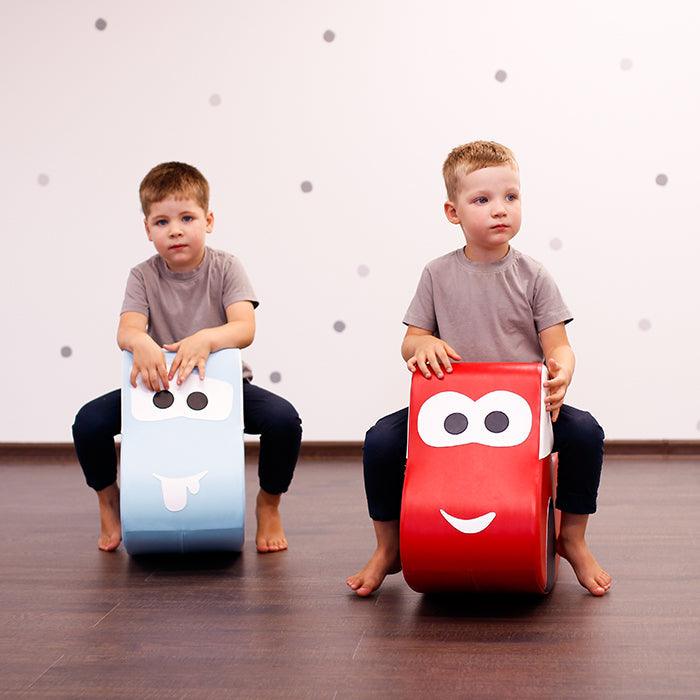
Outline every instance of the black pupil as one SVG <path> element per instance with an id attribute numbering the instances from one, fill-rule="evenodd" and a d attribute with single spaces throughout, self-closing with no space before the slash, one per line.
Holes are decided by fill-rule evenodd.
<path id="1" fill-rule="evenodd" d="M 172 393 L 166 390 L 162 390 L 155 393 L 153 397 L 153 403 L 157 408 L 162 409 L 167 409 L 172 405 L 174 401 L 174 397 Z"/>
<path id="2" fill-rule="evenodd" d="M 201 392 L 193 392 L 188 395 L 187 400 L 187 405 L 193 410 L 199 411 L 205 408 L 208 404 L 208 400 L 205 394 Z"/>
<path id="3" fill-rule="evenodd" d="M 468 421 L 466 416 L 460 413 L 453 413 L 448 415 L 444 422 L 444 429 L 449 433 L 455 435 L 463 433 L 466 429 L 468 425 Z"/>
<path id="4" fill-rule="evenodd" d="M 509 420 L 506 414 L 500 411 L 493 411 L 486 416 L 485 421 L 485 425 L 488 430 L 493 433 L 500 433 L 506 430 L 509 425 Z"/>

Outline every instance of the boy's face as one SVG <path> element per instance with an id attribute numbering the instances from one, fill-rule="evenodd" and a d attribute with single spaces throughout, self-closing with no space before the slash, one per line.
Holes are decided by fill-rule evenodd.
<path id="1" fill-rule="evenodd" d="M 518 172 L 508 165 L 483 168 L 465 175 L 458 174 L 459 185 L 453 199 L 445 203 L 445 212 L 449 221 L 461 226 L 470 248 L 484 252 L 508 251 L 508 242 L 518 233 L 521 223 L 520 184 Z"/>
<path id="2" fill-rule="evenodd" d="M 213 228 L 214 217 L 211 212 L 206 213 L 194 199 L 171 196 L 161 201 L 153 203 L 147 216 L 144 221 L 149 241 L 153 242 L 156 249 L 171 270 L 179 272 L 189 271 L 197 267 L 203 260 L 206 236 Z"/>

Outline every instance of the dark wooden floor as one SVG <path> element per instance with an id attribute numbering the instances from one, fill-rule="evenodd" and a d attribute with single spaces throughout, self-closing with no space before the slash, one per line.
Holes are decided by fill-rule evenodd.
<path id="1" fill-rule="evenodd" d="M 388 578 L 379 595 L 363 601 L 347 590 L 343 580 L 366 560 L 374 542 L 365 511 L 360 463 L 356 461 L 302 462 L 284 507 L 290 551 L 257 556 L 252 542 L 253 520 L 248 518 L 248 540 L 241 556 L 133 560 L 122 550 L 110 555 L 96 550 L 96 501 L 74 464 L 0 465 L 0 694 L 5 697 L 129 698 L 311 697 L 315 698 L 414 697 L 700 697 L 700 553 L 697 542 L 700 520 L 700 460 L 609 460 L 604 474 L 599 513 L 592 521 L 589 539 L 600 560 L 616 578 L 615 588 L 605 599 L 594 599 L 580 588 L 564 562 L 556 588 L 548 598 L 430 598 L 411 592 L 399 574 Z M 255 469 L 248 467 L 249 504 L 255 492 Z"/>

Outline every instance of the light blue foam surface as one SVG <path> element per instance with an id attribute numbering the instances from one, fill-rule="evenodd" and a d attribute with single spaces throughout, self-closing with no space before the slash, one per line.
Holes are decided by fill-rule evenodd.
<path id="1" fill-rule="evenodd" d="M 196 370 L 179 388 L 172 381 L 170 389 L 172 404 L 164 409 L 154 405 L 154 393 L 142 387 L 140 378 L 136 390 L 128 383 L 132 366 L 132 354 L 124 351 L 122 391 L 121 514 L 124 546 L 129 554 L 206 551 L 240 551 L 243 545 L 245 511 L 242 376 L 240 349 L 225 349 L 209 355 L 204 380 L 200 380 Z M 197 411 L 188 405 L 188 396 L 193 406 L 202 405 L 202 393 L 206 398 L 206 406 Z M 165 353 L 168 368 L 174 357 L 174 353 Z"/>

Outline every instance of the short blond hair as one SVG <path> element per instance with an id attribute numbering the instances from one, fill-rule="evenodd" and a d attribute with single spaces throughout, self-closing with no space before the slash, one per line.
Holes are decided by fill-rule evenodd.
<path id="1" fill-rule="evenodd" d="M 194 199 L 204 212 L 208 214 L 209 202 L 209 184 L 199 170 L 193 166 L 179 162 L 166 162 L 153 167 L 146 175 L 140 184 L 139 193 L 143 213 L 147 218 L 152 205 L 171 196 Z"/>
<path id="2" fill-rule="evenodd" d="M 477 170 L 488 167 L 508 165 L 517 171 L 518 165 L 513 152 L 507 147 L 493 141 L 474 141 L 454 148 L 449 154 L 443 165 L 443 176 L 449 200 L 453 199 L 457 193 L 459 181 L 459 175 L 467 175 Z"/>

